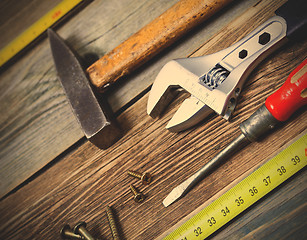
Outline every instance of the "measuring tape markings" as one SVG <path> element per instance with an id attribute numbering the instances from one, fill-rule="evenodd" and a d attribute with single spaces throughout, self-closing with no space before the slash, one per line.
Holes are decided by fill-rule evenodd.
<path id="1" fill-rule="evenodd" d="M 270 160 L 263 165 L 213 202 L 184 223 L 165 238 L 163 240 L 171 240 L 178 239 L 182 240 L 203 239 L 209 236 L 217 230 L 242 212 L 267 194 L 287 179 L 307 165 L 307 135 L 305 132 L 304 135 Z"/>
<path id="2" fill-rule="evenodd" d="M 26 46 L 30 43 L 41 34 L 49 27 L 59 20 L 62 17 L 74 7 L 83 0 L 64 0 L 61 2 L 46 14 L 27 29 L 0 51 L 0 66 L 1 66 L 14 56 Z"/>

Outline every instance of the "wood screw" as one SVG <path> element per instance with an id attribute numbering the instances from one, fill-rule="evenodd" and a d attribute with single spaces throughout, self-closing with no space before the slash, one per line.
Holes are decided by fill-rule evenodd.
<path id="1" fill-rule="evenodd" d="M 140 192 L 131 184 L 130 187 L 132 194 L 133 192 L 135 202 L 141 203 L 142 202 L 145 200 L 145 196 Z"/>
<path id="2" fill-rule="evenodd" d="M 81 235 L 75 234 L 68 224 L 64 225 L 60 232 L 62 239 L 84 239 Z"/>
<path id="3" fill-rule="evenodd" d="M 120 239 L 117 227 L 116 226 L 115 218 L 114 217 L 111 207 L 107 206 L 106 210 L 107 216 L 109 223 L 112 235 L 114 240 L 118 240 Z"/>
<path id="4" fill-rule="evenodd" d="M 126 173 L 131 176 L 137 178 L 141 180 L 143 185 L 147 185 L 151 182 L 152 178 L 151 174 L 147 173 L 141 173 L 134 171 L 130 170 Z"/>
<path id="5" fill-rule="evenodd" d="M 86 223 L 84 222 L 79 222 L 79 224 L 78 222 L 74 228 L 74 233 L 79 234 L 84 237 L 85 240 L 95 240 L 87 230 L 86 227 Z"/>

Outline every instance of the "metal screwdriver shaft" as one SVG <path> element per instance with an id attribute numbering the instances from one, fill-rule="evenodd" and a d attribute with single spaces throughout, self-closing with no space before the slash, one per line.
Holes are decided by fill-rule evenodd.
<path id="1" fill-rule="evenodd" d="M 181 184 L 172 190 L 170 194 L 164 199 L 163 204 L 166 208 L 168 206 L 178 199 L 183 196 L 189 191 L 202 179 L 207 175 L 211 173 L 213 169 L 217 167 L 219 165 L 231 155 L 234 151 L 240 147 L 241 149 L 245 146 L 250 142 L 245 136 L 245 135 L 242 134 L 237 138 L 235 140 L 219 153 L 202 168 L 197 172 Z"/>

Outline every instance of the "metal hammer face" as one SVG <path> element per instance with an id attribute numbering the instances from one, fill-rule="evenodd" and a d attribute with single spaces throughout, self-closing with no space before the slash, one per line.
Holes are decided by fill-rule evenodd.
<path id="1" fill-rule="evenodd" d="M 74 53 L 56 33 L 50 29 L 47 30 L 53 57 L 60 81 L 65 91 L 66 95 L 74 114 L 76 117 L 86 137 L 95 145 L 100 148 L 105 149 L 112 145 L 116 141 L 120 138 L 121 132 L 115 122 L 115 119 L 112 119 L 111 112 L 106 103 L 99 103 L 92 89 L 86 74 L 83 70 L 81 65 Z"/>

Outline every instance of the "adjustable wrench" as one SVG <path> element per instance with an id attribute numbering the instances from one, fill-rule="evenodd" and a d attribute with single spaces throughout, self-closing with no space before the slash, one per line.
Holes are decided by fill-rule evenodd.
<path id="1" fill-rule="evenodd" d="M 306 28 L 307 20 L 304 8 L 307 4 L 302 0 L 287 2 L 276 11 L 276 15 L 257 28 L 240 41 L 226 49 L 213 54 L 200 57 L 171 60 L 162 69 L 156 78 L 151 90 L 148 101 L 147 109 L 147 113 L 154 118 L 159 116 L 172 99 L 171 91 L 178 88 L 182 88 L 190 93 L 192 96 L 184 101 L 167 126 L 170 131 L 178 132 L 186 129 L 198 123 L 214 111 L 225 119 L 229 120 L 235 108 L 239 94 L 245 81 L 252 70 L 266 57 L 272 52 L 292 38 L 297 38 L 306 33 Z"/>

